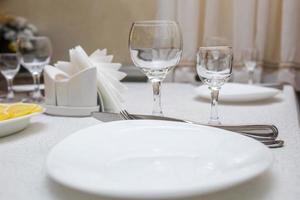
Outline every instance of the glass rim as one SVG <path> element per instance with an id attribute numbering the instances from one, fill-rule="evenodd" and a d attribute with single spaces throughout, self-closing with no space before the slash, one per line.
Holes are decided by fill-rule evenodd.
<path id="1" fill-rule="evenodd" d="M 142 26 L 153 25 L 168 24 L 174 24 L 178 25 L 178 22 L 171 20 L 137 20 L 139 21 L 135 21 L 131 24 L 136 25 Z"/>
<path id="2" fill-rule="evenodd" d="M 205 50 L 226 50 L 224 49 L 232 50 L 233 49 L 232 46 L 202 46 L 204 47 L 199 47 L 198 51 L 199 49 L 199 51 L 202 50 L 200 51 Z"/>

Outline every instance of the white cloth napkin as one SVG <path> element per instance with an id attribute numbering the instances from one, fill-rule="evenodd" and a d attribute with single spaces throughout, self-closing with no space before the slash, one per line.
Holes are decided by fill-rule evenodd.
<path id="1" fill-rule="evenodd" d="M 74 48 L 69 50 L 70 62 L 58 61 L 54 66 L 59 69 L 70 76 L 71 76 L 85 69 L 90 68 L 97 68 L 97 88 L 98 94 L 100 98 L 101 103 L 103 103 L 104 111 L 115 112 L 119 112 L 122 108 L 122 104 L 124 101 L 122 97 L 122 93 L 127 89 L 120 81 L 122 79 L 127 75 L 122 72 L 118 71 L 122 65 L 119 63 L 112 63 L 113 57 L 112 55 L 107 55 L 107 51 L 106 49 L 94 51 L 89 57 L 80 45 Z"/>

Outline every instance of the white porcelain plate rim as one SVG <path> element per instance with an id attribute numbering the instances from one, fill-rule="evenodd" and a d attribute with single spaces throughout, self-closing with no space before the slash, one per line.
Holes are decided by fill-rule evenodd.
<path id="1" fill-rule="evenodd" d="M 153 199 L 182 197 L 205 194 L 228 188 L 248 180 L 257 176 L 267 170 L 270 166 L 273 160 L 273 156 L 270 150 L 262 144 L 254 140 L 235 133 L 214 128 L 177 122 L 172 122 L 153 120 L 134 120 L 130 121 L 120 121 L 104 123 L 83 129 L 73 134 L 66 138 L 54 147 L 49 154 L 47 160 L 47 175 L 59 183 L 68 187 L 97 195 L 121 198 L 146 199 L 150 198 Z M 107 148 L 105 142 L 115 146 L 121 138 L 125 136 L 134 140 L 135 136 L 143 140 L 141 136 L 156 139 L 162 138 L 165 130 L 169 131 L 168 134 L 172 134 L 172 138 L 168 137 L 168 140 L 177 141 L 173 138 L 187 136 L 201 140 L 210 137 L 216 139 L 228 139 L 225 143 L 226 147 L 217 146 L 225 151 L 232 147 L 239 140 L 242 149 L 246 151 L 241 153 L 247 155 L 247 150 L 250 157 L 254 156 L 254 160 L 249 159 L 247 165 L 243 164 L 243 168 L 231 171 L 228 169 L 228 174 L 218 176 L 222 178 L 218 181 L 212 180 L 202 185 L 195 182 L 192 188 L 179 185 L 179 187 L 161 189 L 146 189 L 150 187 L 142 186 L 135 190 L 131 188 L 122 188 L 122 183 L 120 188 L 110 188 L 111 185 L 105 186 L 106 182 L 101 182 L 97 185 L 83 183 L 88 172 L 83 170 L 92 166 L 85 163 L 89 167 L 83 166 L 82 169 L 76 165 L 72 165 L 74 168 L 70 170 L 68 162 L 77 163 L 82 163 L 82 155 L 87 156 L 90 152 L 83 152 L 81 148 L 85 142 L 89 141 L 89 148 L 93 148 L 97 140 L 97 145 L 102 148 Z M 114 162 L 118 157 L 112 158 L 108 157 L 109 153 L 106 155 L 102 152 L 97 150 L 97 155 L 100 159 L 109 158 L 108 162 Z M 157 132 L 153 132 L 153 135 L 142 135 L 150 127 L 159 128 Z M 126 141 L 125 144 L 129 146 L 137 144 L 132 141 Z M 94 159 L 89 159 L 88 162 L 92 161 L 92 165 L 100 163 Z M 208 144 L 212 144 L 212 141 L 204 141 Z M 143 146 L 147 143 L 143 143 L 136 146 Z M 256 158 L 262 162 L 254 162 Z M 124 148 L 122 153 L 129 151 Z M 144 130 L 140 133 L 134 130 L 139 130 Z M 68 172 L 72 173 L 72 177 L 68 175 Z M 164 126 L 164 131 L 159 131 Z M 202 131 L 201 136 L 197 133 Z M 204 153 L 198 152 L 200 156 Z M 170 129 L 175 132 L 170 133 Z M 183 148 L 188 148 L 188 144 Z M 89 170 L 89 174 L 94 172 Z M 188 132 L 181 133 L 183 130 Z M 81 152 L 76 155 L 77 151 Z M 133 186 L 134 189 L 138 184 Z M 74 153 L 76 157 L 72 156 Z"/>
<path id="2" fill-rule="evenodd" d="M 243 84 L 237 83 L 225 83 L 225 85 L 221 88 L 219 97 L 219 101 L 226 102 L 249 102 L 263 100 L 269 99 L 274 97 L 280 93 L 280 90 L 275 88 L 270 88 L 254 85 Z M 201 85 L 195 89 L 196 91 L 197 96 L 207 99 L 210 99 L 210 92 L 207 85 Z M 232 90 L 228 89 L 232 87 Z"/>
<path id="3" fill-rule="evenodd" d="M 59 106 L 44 104 L 44 106 L 46 109 L 45 113 L 56 116 L 69 116 L 74 117 L 83 116 L 81 117 L 87 116 L 91 116 L 91 113 L 97 111 L 99 111 L 100 108 L 99 105 L 95 106 L 88 107 L 84 107 L 66 106 Z"/>

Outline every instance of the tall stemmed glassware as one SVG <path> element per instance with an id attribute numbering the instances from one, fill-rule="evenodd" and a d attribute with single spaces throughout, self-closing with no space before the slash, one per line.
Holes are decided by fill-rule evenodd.
<path id="1" fill-rule="evenodd" d="M 18 72 L 20 68 L 20 64 L 19 55 L 14 53 L 2 53 L 4 54 L 0 54 L 0 70 L 2 74 L 5 78 L 7 82 L 8 92 L 6 98 L 7 99 L 1 99 L 2 102 L 14 102 L 15 98 L 14 100 L 13 84 L 13 80 L 15 76 Z"/>
<path id="2" fill-rule="evenodd" d="M 148 78 L 152 82 L 153 90 L 153 115 L 163 115 L 161 104 L 161 83 L 164 79 L 169 71 L 175 66 L 179 63 L 181 57 L 182 51 L 182 39 L 180 30 L 179 26 L 176 22 L 172 21 L 139 21 L 133 23 L 131 29 L 129 39 L 129 47 L 131 58 L 134 64 L 144 72 Z"/>
<path id="3" fill-rule="evenodd" d="M 215 47 L 200 47 L 197 56 L 197 71 L 200 78 L 209 88 L 211 92 L 211 112 L 209 124 L 220 124 L 218 113 L 218 108 L 217 110 L 218 102 L 219 91 L 222 85 L 229 79 L 232 73 L 232 69 L 233 55 L 232 48 L 227 46 L 217 46 Z"/>
<path id="4" fill-rule="evenodd" d="M 247 48 L 242 51 L 242 55 L 243 61 L 245 65 L 246 69 L 248 73 L 248 84 L 253 84 L 254 82 L 254 72 L 257 62 L 258 53 L 256 49 L 254 48 Z"/>
<path id="5" fill-rule="evenodd" d="M 41 93 L 40 88 L 40 76 L 45 66 L 46 65 L 50 62 L 50 58 L 52 53 L 52 49 L 50 40 L 46 37 L 41 36 L 39 37 L 25 37 L 19 38 L 18 44 L 18 48 L 19 52 L 21 55 L 21 64 L 32 74 L 35 86 L 35 88 L 31 99 L 28 99 L 24 101 L 34 102 L 38 103 L 43 102 L 44 99 Z"/>

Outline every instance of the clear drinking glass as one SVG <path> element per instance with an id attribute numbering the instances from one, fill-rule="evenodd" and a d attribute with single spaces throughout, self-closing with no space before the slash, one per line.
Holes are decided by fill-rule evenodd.
<path id="1" fill-rule="evenodd" d="M 30 99 L 26 99 L 25 101 L 38 103 L 43 102 L 44 99 L 41 93 L 40 88 L 40 77 L 42 72 L 44 68 L 50 61 L 52 50 L 51 43 L 48 37 L 40 36 L 38 37 L 25 37 L 19 38 L 18 43 L 18 50 L 21 56 L 20 60 L 22 65 L 31 73 L 35 86 L 35 88 L 31 98 Z"/>
<path id="2" fill-rule="evenodd" d="M 14 97 L 13 86 L 13 80 L 15 76 L 18 72 L 20 68 L 20 62 L 19 55 L 15 53 L 4 53 L 0 54 L 0 69 L 1 73 L 5 78 L 7 82 L 8 91 L 7 95 L 5 99 L 1 99 L 2 102 L 13 102 L 15 101 Z"/>
<path id="3" fill-rule="evenodd" d="M 200 78 L 204 84 L 208 85 L 211 92 L 211 112 L 209 124 L 220 124 L 217 107 L 218 105 L 218 101 L 219 91 L 224 83 L 228 81 L 232 73 L 232 69 L 233 55 L 232 48 L 228 46 L 218 46 L 214 47 L 200 47 L 197 56 L 197 71 Z"/>
<path id="4" fill-rule="evenodd" d="M 258 52 L 255 48 L 247 48 L 242 51 L 242 56 L 244 64 L 248 73 L 248 84 L 253 84 L 254 82 L 254 71 L 257 64 Z"/>
<path id="5" fill-rule="evenodd" d="M 129 47 L 131 58 L 134 64 L 144 72 L 148 78 L 152 82 L 153 90 L 153 115 L 163 115 L 161 104 L 161 83 L 164 79 L 169 71 L 175 66 L 179 63 L 181 57 L 182 51 L 182 39 L 180 30 L 179 26 L 176 22 L 172 21 L 139 21 L 133 23 L 130 31 L 129 42 Z"/>

